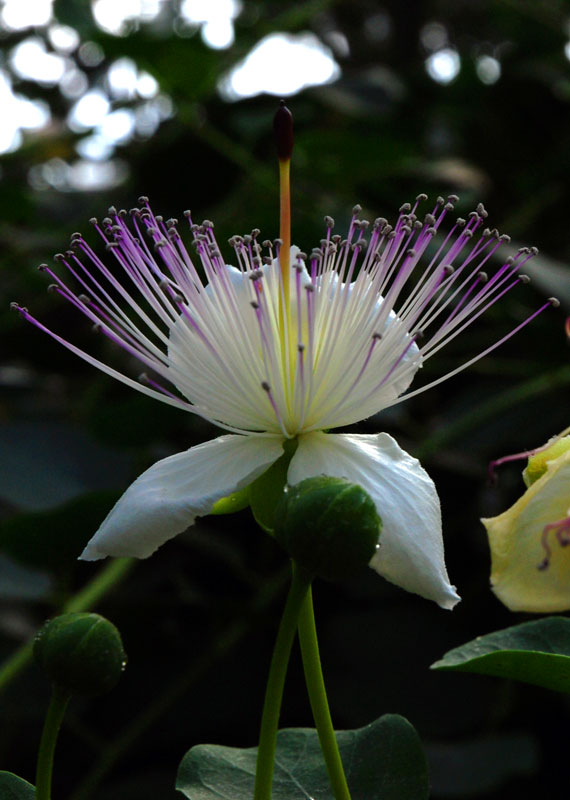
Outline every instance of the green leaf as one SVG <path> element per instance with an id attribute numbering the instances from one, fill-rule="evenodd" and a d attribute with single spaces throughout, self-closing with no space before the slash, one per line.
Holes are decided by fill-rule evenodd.
<path id="1" fill-rule="evenodd" d="M 429 790 L 426 760 L 416 731 L 405 718 L 395 715 L 387 715 L 360 729 L 337 732 L 337 739 L 351 794 L 352 800 L 426 800 Z M 183 759 L 179 769 L 176 788 L 191 800 L 219 800 L 226 797 L 235 800 L 250 800 L 253 795 L 257 748 L 241 749 L 212 745 L 198 745 L 190 750 Z M 312 729 L 286 729 L 278 732 L 272 800 L 333 800 L 332 794 L 316 731 Z"/>
<path id="2" fill-rule="evenodd" d="M 4 771 L 0 771 L 0 796 L 1 800 L 34 800 L 35 796 L 35 790 L 33 786 L 23 779 L 9 772 Z"/>
<path id="3" fill-rule="evenodd" d="M 446 653 L 443 658 L 432 665 L 431 669 L 477 673 L 509 678 L 563 692 L 570 693 L 570 619 L 559 617 L 549 617 L 515 626 L 480 637 Z"/>

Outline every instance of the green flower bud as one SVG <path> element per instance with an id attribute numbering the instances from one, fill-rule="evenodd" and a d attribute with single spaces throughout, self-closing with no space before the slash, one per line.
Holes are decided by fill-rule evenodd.
<path id="1" fill-rule="evenodd" d="M 274 532 L 275 537 L 296 562 L 309 573 L 330 580 L 336 580 L 348 577 L 370 563 L 378 544 L 382 523 L 371 498 L 364 489 L 343 479 L 323 476 L 303 480 L 298 484 L 287 487 L 277 508 Z"/>
<path id="2" fill-rule="evenodd" d="M 96 613 L 77 612 L 62 615 L 47 621 L 37 635 L 34 644 L 34 657 L 54 684 L 72 694 L 87 695 L 97 695 L 105 693 L 114 687 L 126 665 L 126 657 L 119 632 L 111 622 Z"/>

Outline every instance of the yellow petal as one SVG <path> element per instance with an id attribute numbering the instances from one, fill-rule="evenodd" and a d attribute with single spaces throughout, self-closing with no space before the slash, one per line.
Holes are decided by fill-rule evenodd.
<path id="1" fill-rule="evenodd" d="M 570 449 L 560 456 L 547 462 L 545 471 L 510 509 L 497 517 L 481 520 L 487 529 L 492 559 L 491 584 L 496 595 L 507 607 L 514 611 L 550 612 L 570 609 L 570 547 L 561 547 L 552 532 L 548 541 L 553 551 L 549 566 L 542 570 L 538 569 L 546 554 L 541 539 L 544 527 L 567 517 L 570 513 Z"/>

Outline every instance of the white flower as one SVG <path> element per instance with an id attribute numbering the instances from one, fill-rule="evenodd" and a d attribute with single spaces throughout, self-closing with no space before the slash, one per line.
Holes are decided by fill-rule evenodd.
<path id="1" fill-rule="evenodd" d="M 250 484 L 283 455 L 283 441 L 296 437 L 298 445 L 287 470 L 290 485 L 320 474 L 342 477 L 362 486 L 373 498 L 383 523 L 380 546 L 370 565 L 390 581 L 450 608 L 460 599 L 449 582 L 444 563 L 439 500 L 434 485 L 424 469 L 387 434 L 367 435 L 329 434 L 322 431 L 356 422 L 400 401 L 421 365 L 523 279 L 518 270 L 533 254 L 528 248 L 503 261 L 491 277 L 480 271 L 506 238 L 481 227 L 486 213 L 481 206 L 466 220 L 456 220 L 450 233 L 433 247 L 434 237 L 456 198 L 438 199 L 432 212 L 418 219 L 419 197 L 413 207 L 404 205 L 393 229 L 383 218 L 375 221 L 364 241 L 368 223 L 359 220 L 356 206 L 346 240 L 333 234 L 333 221 L 327 217 L 327 235 L 308 257 L 292 246 L 287 280 L 280 266 L 280 241 L 258 243 L 258 232 L 232 239 L 234 267 L 224 263 L 210 221 L 195 226 L 186 212 L 198 258 L 191 258 L 178 231 L 177 221 L 154 216 L 145 197 L 131 214 L 110 209 L 108 219 L 92 222 L 117 262 L 115 270 L 104 264 L 79 233 L 72 236 L 72 250 L 57 257 L 82 287 L 78 294 L 45 264 L 55 290 L 78 308 L 102 333 L 144 364 L 149 373 L 140 383 L 102 363 L 49 330 L 18 306 L 24 317 L 90 363 L 140 391 L 209 420 L 230 433 L 159 462 L 140 476 L 121 498 L 86 547 L 82 557 L 90 560 L 109 556 L 146 556 L 211 510 L 217 501 Z M 449 374 L 454 374 L 497 346 L 498 342 Z"/>

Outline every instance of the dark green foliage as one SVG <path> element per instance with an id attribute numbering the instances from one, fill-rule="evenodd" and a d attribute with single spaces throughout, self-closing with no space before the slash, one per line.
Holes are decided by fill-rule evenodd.
<path id="1" fill-rule="evenodd" d="M 565 693 L 570 693 L 570 620 L 562 617 L 550 617 L 518 625 L 482 636 L 450 651 L 432 665 L 432 669 L 485 674 L 522 681 Z"/>
<path id="2" fill-rule="evenodd" d="M 337 732 L 337 740 L 351 794 L 352 800 L 427 800 L 429 792 L 427 765 L 417 733 L 407 720 L 398 715 L 386 715 L 361 729 Z M 181 763 L 176 787 L 190 800 L 215 800 L 221 797 L 227 797 L 233 800 L 252 800 L 257 748 L 242 750 L 214 745 L 198 745 L 188 752 Z M 278 733 L 276 761 L 272 796 L 274 800 L 305 800 L 308 796 L 318 800 L 333 800 L 327 774 L 316 731 L 311 729 L 285 729 Z"/>

